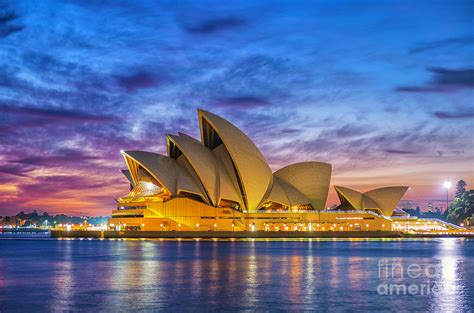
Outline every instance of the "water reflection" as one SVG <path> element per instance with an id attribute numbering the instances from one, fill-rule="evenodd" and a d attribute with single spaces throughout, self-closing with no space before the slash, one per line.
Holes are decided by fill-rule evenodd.
<path id="1" fill-rule="evenodd" d="M 136 301 L 139 301 L 146 306 L 149 306 L 156 303 L 161 303 L 165 298 L 163 287 L 157 287 L 156 283 L 160 281 L 162 277 L 161 266 L 162 263 L 159 256 L 159 247 L 152 242 L 143 242 L 140 246 L 140 248 L 137 254 L 137 258 L 134 262 L 134 267 L 138 268 L 137 274 L 139 279 L 137 280 L 138 284 L 136 287 L 142 291 L 137 296 Z M 146 296 L 140 299 L 140 295 L 144 295 Z"/>
<path id="2" fill-rule="evenodd" d="M 306 255 L 304 272 L 305 272 L 303 279 L 303 297 L 302 299 L 304 303 L 311 303 L 314 295 L 316 286 L 315 285 L 315 273 L 317 270 L 315 262 L 315 257 L 313 257 L 312 253 L 311 245 L 308 245 L 308 254 Z"/>
<path id="3" fill-rule="evenodd" d="M 472 287 L 472 281 L 466 282 L 461 275 L 461 271 L 460 268 L 464 266 L 464 262 L 470 260 L 462 258 L 463 240 L 454 238 L 444 238 L 439 245 L 438 256 L 440 263 L 438 270 L 436 283 L 438 287 L 434 303 L 435 305 L 435 310 L 445 312 L 461 312 L 466 310 L 467 306 L 465 295 L 466 283 L 469 283 Z M 472 267 L 474 264 L 471 263 L 466 266 Z"/>
<path id="4" fill-rule="evenodd" d="M 128 240 L 81 241 L 77 240 L 32 242 L 21 241 L 14 244 L 0 240 L 0 307 L 8 311 L 22 310 L 53 311 L 147 311 L 171 311 L 276 310 L 294 311 L 309 310 L 354 310 L 367 311 L 371 309 L 399 311 L 403 310 L 452 312 L 466 311 L 473 306 L 471 283 L 474 279 L 474 267 L 471 260 L 474 255 L 474 241 L 450 240 L 404 241 L 286 241 L 236 241 L 232 242 L 196 241 L 150 241 Z M 424 283 L 426 278 L 379 277 L 378 261 L 387 258 L 402 265 L 404 269 L 415 263 L 424 268 L 431 264 L 439 264 L 439 274 L 431 281 L 439 284 L 439 293 L 423 296 L 386 296 L 377 294 L 377 286 L 382 283 Z"/>
<path id="5" fill-rule="evenodd" d="M 74 290 L 74 286 L 75 278 L 73 274 L 74 264 L 72 256 L 73 250 L 73 241 L 69 240 L 59 242 L 58 249 L 61 257 L 57 261 L 52 263 L 53 271 L 52 283 L 54 284 L 54 291 L 52 295 L 52 306 L 60 309 L 64 311 L 68 311 L 73 309 L 73 303 L 71 298 Z"/>
<path id="6" fill-rule="evenodd" d="M 0 260 L 0 290 L 2 290 L 7 286 L 7 282 L 5 276 L 4 278 L 3 270 L 2 270 L 5 266 L 1 258 Z"/>
<path id="7" fill-rule="evenodd" d="M 346 267 L 346 275 L 343 276 L 344 282 L 350 284 L 351 288 L 356 289 L 360 289 L 365 277 L 364 268 L 363 270 L 364 265 L 363 263 L 368 261 L 366 259 L 359 257 L 350 257 L 348 260 L 350 266 Z"/>
<path id="8" fill-rule="evenodd" d="M 242 276 L 242 272 L 239 267 L 243 263 L 239 259 L 240 253 L 238 253 L 237 248 L 239 243 L 231 242 L 230 245 L 229 254 L 226 265 L 225 263 L 223 267 L 227 269 L 224 275 L 223 283 L 221 287 L 225 294 L 231 295 L 235 285 L 240 276 Z"/>
<path id="9" fill-rule="evenodd" d="M 247 269 L 245 273 L 245 282 L 244 297 L 243 301 L 251 306 L 257 302 L 257 292 L 258 294 L 257 286 L 258 282 L 257 273 L 257 258 L 255 248 L 256 243 L 252 241 L 248 243 L 249 247 L 247 255 L 247 259 L 245 263 Z M 230 282 L 231 285 L 235 282 Z"/>
<path id="10" fill-rule="evenodd" d="M 202 243 L 200 241 L 196 241 L 194 245 L 194 252 L 193 256 L 194 256 L 193 260 L 191 264 L 191 277 L 192 289 L 191 291 L 193 299 L 199 299 L 201 296 L 202 288 L 208 287 L 203 285 L 203 279 L 204 271 L 203 264 L 203 260 L 201 257 L 201 247 Z"/>

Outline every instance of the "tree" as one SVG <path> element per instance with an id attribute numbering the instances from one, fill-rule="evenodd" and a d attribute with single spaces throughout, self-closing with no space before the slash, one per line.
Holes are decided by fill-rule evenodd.
<path id="1" fill-rule="evenodd" d="M 466 189 L 464 188 L 468 185 L 467 184 L 464 180 L 459 180 L 457 183 L 456 188 L 456 192 L 455 197 L 458 198 L 462 198 L 464 196 Z"/>
<path id="2" fill-rule="evenodd" d="M 470 192 L 466 192 L 465 188 L 467 184 L 464 180 L 460 180 L 457 184 L 456 192 L 456 196 L 449 206 L 446 212 L 446 220 L 453 223 L 458 224 L 462 223 L 466 219 L 472 217 L 474 214 L 474 203 L 472 200 L 472 196 Z"/>

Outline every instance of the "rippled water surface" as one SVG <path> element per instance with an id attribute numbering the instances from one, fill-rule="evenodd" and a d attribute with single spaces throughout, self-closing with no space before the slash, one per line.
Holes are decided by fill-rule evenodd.
<path id="1" fill-rule="evenodd" d="M 474 240 L 450 239 L 378 241 L 217 241 L 90 240 L 4 239 L 0 241 L 0 312 L 21 311 L 163 311 L 221 311 L 246 310 L 299 311 L 303 310 L 332 311 L 413 311 L 466 312 L 474 309 Z M 421 290 L 423 284 L 431 287 L 430 292 L 411 294 L 389 294 L 390 285 L 416 286 Z"/>

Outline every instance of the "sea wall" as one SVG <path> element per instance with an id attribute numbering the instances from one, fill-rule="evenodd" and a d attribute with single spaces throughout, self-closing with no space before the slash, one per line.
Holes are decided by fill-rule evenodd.
<path id="1" fill-rule="evenodd" d="M 321 232 L 315 231 L 311 232 L 285 231 L 274 232 L 268 231 L 257 231 L 253 232 L 239 231 L 149 231 L 63 231 L 53 230 L 50 237 L 57 238 L 168 238 L 172 239 L 181 238 L 224 238 L 313 238 L 395 238 L 402 237 L 402 232 L 386 231 L 341 231 Z"/>

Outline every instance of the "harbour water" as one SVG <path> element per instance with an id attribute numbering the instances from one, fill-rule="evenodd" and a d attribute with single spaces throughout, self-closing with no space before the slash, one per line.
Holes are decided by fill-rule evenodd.
<path id="1" fill-rule="evenodd" d="M 468 312 L 474 308 L 474 240 L 458 238 L 407 240 L 339 240 L 245 241 L 107 240 L 24 238 L 20 239 L 0 239 L 0 312 L 87 311 L 117 312 L 122 311 L 164 311 L 187 312 L 214 311 L 378 311 L 403 311 Z"/>

